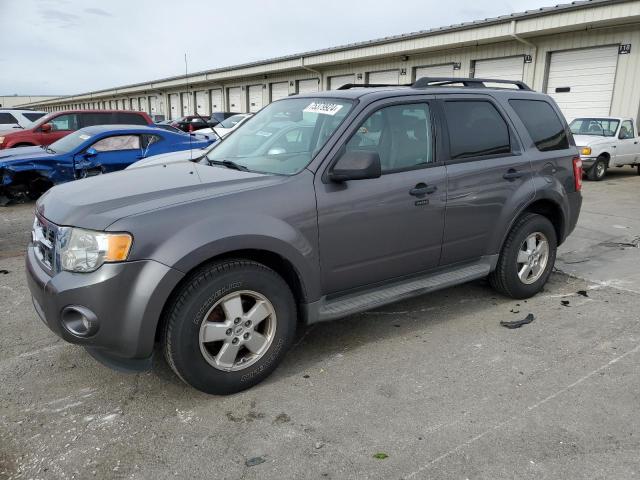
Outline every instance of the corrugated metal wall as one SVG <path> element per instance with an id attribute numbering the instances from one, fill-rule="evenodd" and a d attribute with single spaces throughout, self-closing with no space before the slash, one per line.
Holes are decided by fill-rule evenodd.
<path id="1" fill-rule="evenodd" d="M 130 92 L 99 98 L 100 106 L 115 100 L 157 96 L 157 114 L 169 112 L 168 103 L 169 94 L 177 94 L 180 99 L 185 92 L 193 96 L 190 104 L 195 109 L 195 92 L 223 88 L 223 110 L 228 110 L 228 92 L 230 88 L 241 87 L 243 110 L 248 110 L 248 85 L 264 85 L 262 102 L 265 106 L 270 101 L 271 83 L 289 82 L 289 94 L 295 94 L 299 80 L 319 78 L 321 91 L 330 88 L 329 79 L 336 76 L 353 75 L 356 83 L 365 83 L 368 73 L 396 69 L 400 72 L 400 84 L 414 82 L 416 68 L 434 65 L 455 64 L 454 76 L 473 76 L 474 62 L 478 60 L 518 56 L 530 55 L 532 59 L 531 63 L 524 63 L 523 79 L 536 90 L 544 91 L 549 65 L 549 57 L 552 52 L 606 45 L 632 44 L 631 54 L 619 55 L 614 91 L 610 114 L 637 118 L 640 108 L 640 86 L 637 80 L 640 76 L 640 24 L 635 23 L 630 25 L 598 28 L 569 33 L 557 33 L 540 37 L 528 36 L 525 43 L 513 39 L 475 46 L 464 46 L 420 53 L 416 53 L 417 49 L 425 48 L 425 39 L 405 40 L 403 46 L 406 55 L 398 55 L 398 43 L 358 48 L 362 57 L 347 63 L 338 63 L 354 57 L 354 52 L 350 50 L 314 56 L 314 68 L 321 73 L 317 74 L 300 68 L 300 62 L 291 61 L 281 62 L 271 70 L 262 70 L 261 74 L 232 78 L 238 71 L 215 75 L 229 79 L 212 81 L 207 79 L 208 74 L 201 75 L 198 82 L 191 78 L 188 91 L 184 80 L 171 80 L 164 86 L 142 91 Z M 542 17 L 519 26 L 516 31 L 536 29 L 561 28 L 563 15 L 575 15 L 579 12 L 569 12 L 562 15 Z M 503 24 L 474 29 L 476 38 L 510 38 L 510 31 Z M 443 46 L 468 41 L 469 31 L 445 33 L 439 40 Z M 91 109 L 93 104 L 86 97 L 47 106 L 48 109 L 81 108 L 83 102 Z M 588 21 L 595 13 L 585 10 L 580 13 L 583 21 Z M 620 9 L 638 5 L 638 1 L 629 4 L 611 5 L 610 8 Z M 429 37 L 429 42 L 433 43 L 439 37 Z M 244 69 L 248 72 L 258 67 Z"/>

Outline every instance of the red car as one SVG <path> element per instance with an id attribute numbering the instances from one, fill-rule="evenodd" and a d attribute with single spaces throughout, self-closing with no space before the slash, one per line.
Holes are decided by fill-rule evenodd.
<path id="1" fill-rule="evenodd" d="M 18 130 L 13 130 L 4 132 L 0 131 L 0 149 L 28 146 L 48 145 L 69 134 L 81 128 L 97 125 L 153 125 L 153 121 L 147 113 L 134 111 L 102 110 L 71 110 L 51 113 L 41 118 L 30 128 Z"/>

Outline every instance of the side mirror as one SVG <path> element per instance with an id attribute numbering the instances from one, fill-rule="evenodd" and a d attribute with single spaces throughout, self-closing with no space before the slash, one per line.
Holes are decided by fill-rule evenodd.
<path id="1" fill-rule="evenodd" d="M 47 124 L 43 124 L 40 128 L 41 132 L 44 133 L 48 133 L 52 131 L 52 125 L 48 123 Z"/>
<path id="2" fill-rule="evenodd" d="M 381 164 L 379 156 L 377 152 L 355 150 L 346 152 L 341 156 L 332 169 L 329 174 L 329 179 L 334 182 L 344 182 L 350 180 L 372 179 L 381 177 Z"/>
<path id="3" fill-rule="evenodd" d="M 98 151 L 93 148 L 88 148 L 85 153 L 84 156 L 87 158 L 93 157 L 97 155 Z"/>

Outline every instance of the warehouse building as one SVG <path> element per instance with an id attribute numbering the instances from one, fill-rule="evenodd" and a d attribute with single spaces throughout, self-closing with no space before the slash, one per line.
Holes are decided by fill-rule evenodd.
<path id="1" fill-rule="evenodd" d="M 217 111 L 255 112 L 270 102 L 290 95 L 337 88 L 346 83 L 410 84 L 417 78 L 427 76 L 468 77 L 522 80 L 536 90 L 546 92 L 554 98 L 569 120 L 578 116 L 602 116 L 613 115 L 637 118 L 640 112 L 640 0 L 587 0 L 504 16 L 251 63 L 146 82 L 33 103 L 29 106 L 52 111 L 70 109 L 129 109 L 145 111 L 160 118 L 175 118 L 193 113 L 206 114 Z"/>

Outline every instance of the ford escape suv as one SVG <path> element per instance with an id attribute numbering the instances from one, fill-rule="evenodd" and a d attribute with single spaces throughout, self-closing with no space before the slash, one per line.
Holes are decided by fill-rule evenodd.
<path id="1" fill-rule="evenodd" d="M 157 343 L 171 367 L 182 380 L 205 393 L 230 394 L 259 383 L 276 368 L 293 340 L 297 326 L 334 319 L 444 287 L 488 276 L 492 287 L 511 298 L 527 298 L 541 291 L 553 268 L 557 248 L 574 229 L 580 212 L 582 167 L 567 124 L 553 101 L 523 84 L 473 79 L 421 79 L 411 86 L 373 87 L 348 85 L 339 90 L 291 97 L 271 103 L 204 155 L 192 161 L 161 163 L 53 187 L 39 199 L 26 261 L 28 281 L 36 311 L 50 329 L 65 340 L 85 347 L 95 358 L 117 369 L 148 369 Z"/>

